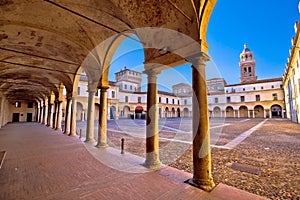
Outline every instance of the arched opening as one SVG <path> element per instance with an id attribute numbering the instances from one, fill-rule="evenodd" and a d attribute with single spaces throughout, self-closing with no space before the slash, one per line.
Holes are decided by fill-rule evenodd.
<path id="1" fill-rule="evenodd" d="M 169 116 L 169 108 L 167 106 L 165 109 L 165 118 L 168 118 Z"/>
<path id="2" fill-rule="evenodd" d="M 123 116 L 121 117 L 126 118 L 130 118 L 130 107 L 128 106 L 124 106 L 123 111 Z"/>
<path id="3" fill-rule="evenodd" d="M 135 111 L 135 119 L 140 119 L 145 118 L 145 115 L 142 115 L 143 109 L 143 107 L 141 106 L 136 106 Z"/>
<path id="4" fill-rule="evenodd" d="M 183 111 L 184 118 L 185 117 L 189 117 L 189 109 L 188 108 L 184 108 Z"/>
<path id="5" fill-rule="evenodd" d="M 215 107 L 213 110 L 213 113 L 214 117 L 221 117 L 221 109 L 219 107 Z"/>
<path id="6" fill-rule="evenodd" d="M 77 107 L 76 120 L 79 121 L 80 120 L 81 121 L 85 121 L 86 120 L 85 116 L 85 112 L 83 106 L 80 102 L 77 102 Z"/>
<path id="7" fill-rule="evenodd" d="M 233 107 L 229 106 L 227 107 L 226 108 L 226 117 L 231 118 L 235 117 L 234 116 L 234 111 Z"/>
<path id="8" fill-rule="evenodd" d="M 116 108 L 113 106 L 111 106 L 110 109 L 110 119 L 115 119 L 116 112 Z"/>
<path id="9" fill-rule="evenodd" d="M 240 106 L 239 111 L 239 116 L 242 118 L 247 118 L 248 116 L 248 108 L 245 106 Z"/>
<path id="10" fill-rule="evenodd" d="M 180 108 L 177 108 L 177 117 L 180 118 L 181 117 L 180 114 Z"/>
<path id="11" fill-rule="evenodd" d="M 259 105 L 256 105 L 254 108 L 255 119 L 256 118 L 264 118 L 264 110 L 263 106 Z"/>
<path id="12" fill-rule="evenodd" d="M 271 108 L 272 119 L 273 118 L 281 118 L 282 116 L 282 107 L 279 105 L 273 105 Z"/>
<path id="13" fill-rule="evenodd" d="M 172 111 L 172 117 L 175 117 L 176 116 L 175 109 L 173 106 Z"/>

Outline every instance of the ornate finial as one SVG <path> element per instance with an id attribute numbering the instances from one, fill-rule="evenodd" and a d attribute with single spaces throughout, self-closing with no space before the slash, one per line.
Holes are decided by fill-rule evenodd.
<path id="1" fill-rule="evenodd" d="M 248 48 L 248 44 L 246 42 L 244 45 L 244 49 Z"/>

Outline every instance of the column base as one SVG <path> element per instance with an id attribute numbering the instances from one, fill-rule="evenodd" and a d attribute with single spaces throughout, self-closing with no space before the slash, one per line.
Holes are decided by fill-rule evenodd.
<path id="1" fill-rule="evenodd" d="M 73 137 L 77 136 L 76 133 L 69 133 L 68 137 L 69 136 Z"/>
<path id="2" fill-rule="evenodd" d="M 101 148 L 105 148 L 109 146 L 105 143 L 101 144 L 103 143 L 99 143 L 94 147 Z"/>
<path id="3" fill-rule="evenodd" d="M 146 159 L 143 165 L 144 166 L 149 169 L 154 170 L 162 168 L 164 165 L 158 160 L 151 160 L 147 159 L 149 160 Z"/>
<path id="4" fill-rule="evenodd" d="M 212 179 L 210 180 L 199 179 L 191 178 L 184 182 L 187 183 L 193 186 L 201 189 L 205 191 L 209 192 L 213 190 L 215 186 L 215 184 Z"/>
<path id="5" fill-rule="evenodd" d="M 89 143 L 93 143 L 97 141 L 94 139 L 87 139 L 83 142 Z"/>
<path id="6" fill-rule="evenodd" d="M 69 135 L 70 133 L 70 131 L 66 131 L 63 133 Z"/>
<path id="7" fill-rule="evenodd" d="M 62 131 L 62 129 L 60 128 L 55 128 L 56 131 Z"/>

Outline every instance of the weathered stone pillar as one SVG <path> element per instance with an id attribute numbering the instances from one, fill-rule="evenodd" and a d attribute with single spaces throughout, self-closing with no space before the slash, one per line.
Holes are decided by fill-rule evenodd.
<path id="1" fill-rule="evenodd" d="M 233 117 L 236 118 L 236 110 L 233 110 Z"/>
<path id="2" fill-rule="evenodd" d="M 58 101 L 58 112 L 57 117 L 56 130 L 62 130 L 61 126 L 62 116 L 62 101 Z"/>
<path id="3" fill-rule="evenodd" d="M 240 118 L 240 110 L 238 110 L 238 118 Z"/>
<path id="4" fill-rule="evenodd" d="M 86 138 L 85 142 L 95 143 L 94 134 L 94 114 L 95 106 L 94 99 L 95 93 L 96 91 L 89 89 L 88 92 L 89 94 L 88 99 L 88 103 L 87 120 L 86 134 Z"/>
<path id="5" fill-rule="evenodd" d="M 148 71 L 144 72 L 148 75 L 147 92 L 147 103 L 146 134 L 146 159 L 144 164 L 147 168 L 154 169 L 161 167 L 162 165 L 159 158 L 159 140 L 158 119 L 158 103 L 157 98 L 158 100 L 157 81 L 157 72 L 155 72 L 151 70 L 152 71 Z"/>
<path id="6" fill-rule="evenodd" d="M 71 107 L 72 99 L 71 97 L 67 97 L 66 111 L 65 120 L 65 128 L 64 132 L 65 134 L 69 134 L 70 132 L 71 116 Z"/>
<path id="7" fill-rule="evenodd" d="M 77 101 L 76 97 L 73 96 L 72 99 L 72 105 L 71 120 L 71 125 L 70 134 L 68 135 L 72 136 L 76 136 L 76 119 L 77 105 Z"/>
<path id="8" fill-rule="evenodd" d="M 47 125 L 48 113 L 48 101 L 47 103 L 45 99 L 44 104 L 44 113 L 43 124 L 46 125 Z"/>
<path id="9" fill-rule="evenodd" d="M 107 91 L 109 87 L 107 86 L 100 86 L 99 89 L 101 89 L 100 97 L 99 116 L 98 135 L 98 139 L 96 147 L 101 148 L 101 147 L 105 147 L 109 146 L 107 144 Z"/>
<path id="10" fill-rule="evenodd" d="M 208 110 L 208 102 L 206 80 L 206 63 L 209 59 L 208 55 L 203 52 L 197 56 L 191 58 L 189 61 L 192 62 L 192 87 L 194 93 L 192 99 L 193 104 L 192 106 L 193 114 L 193 118 L 192 122 L 193 126 L 193 178 L 189 180 L 189 183 L 193 185 L 206 191 L 211 191 L 215 185 L 212 178 L 211 160 L 210 141 L 210 128 Z"/>
<path id="11" fill-rule="evenodd" d="M 49 111 L 48 124 L 49 127 L 53 127 L 53 113 L 54 105 L 53 104 L 49 104 L 49 109 L 48 107 Z"/>
<path id="12" fill-rule="evenodd" d="M 57 126 L 58 112 L 58 102 L 56 99 L 55 104 L 55 112 L 54 121 L 53 128 L 54 130 Z"/>
<path id="13" fill-rule="evenodd" d="M 44 105 L 43 107 L 43 101 L 41 101 L 40 104 L 40 110 L 39 123 L 42 123 L 43 121 L 43 109 Z"/>
<path id="14" fill-rule="evenodd" d="M 250 118 L 250 110 L 248 110 L 247 117 L 248 118 Z"/>
<path id="15" fill-rule="evenodd" d="M 253 110 L 252 113 L 252 117 L 255 118 L 255 110 Z"/>

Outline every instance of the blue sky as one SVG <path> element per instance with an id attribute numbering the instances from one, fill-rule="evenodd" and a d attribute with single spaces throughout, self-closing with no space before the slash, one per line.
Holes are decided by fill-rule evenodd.
<path id="1" fill-rule="evenodd" d="M 207 78 L 222 77 L 230 84 L 239 83 L 239 56 L 243 48 L 244 43 L 247 43 L 250 50 L 254 52 L 254 57 L 256 60 L 256 75 L 261 79 L 281 77 L 284 71 L 291 46 L 291 40 L 294 35 L 294 23 L 300 19 L 300 15 L 298 11 L 298 0 L 253 0 L 249 1 L 233 0 L 218 0 L 209 22 L 209 26 L 207 32 L 207 41 L 209 45 L 209 54 L 212 59 L 207 66 Z M 125 66 L 138 71 L 142 71 L 144 58 L 142 48 L 140 44 L 130 39 L 126 39 L 119 47 L 114 56 L 109 75 L 109 79 L 114 81 L 114 73 L 118 71 Z M 171 91 L 171 86 L 180 82 L 191 83 L 191 69 L 189 64 L 165 71 L 159 75 L 159 89 L 164 90 Z M 146 84 L 145 79 L 142 84 Z"/>

